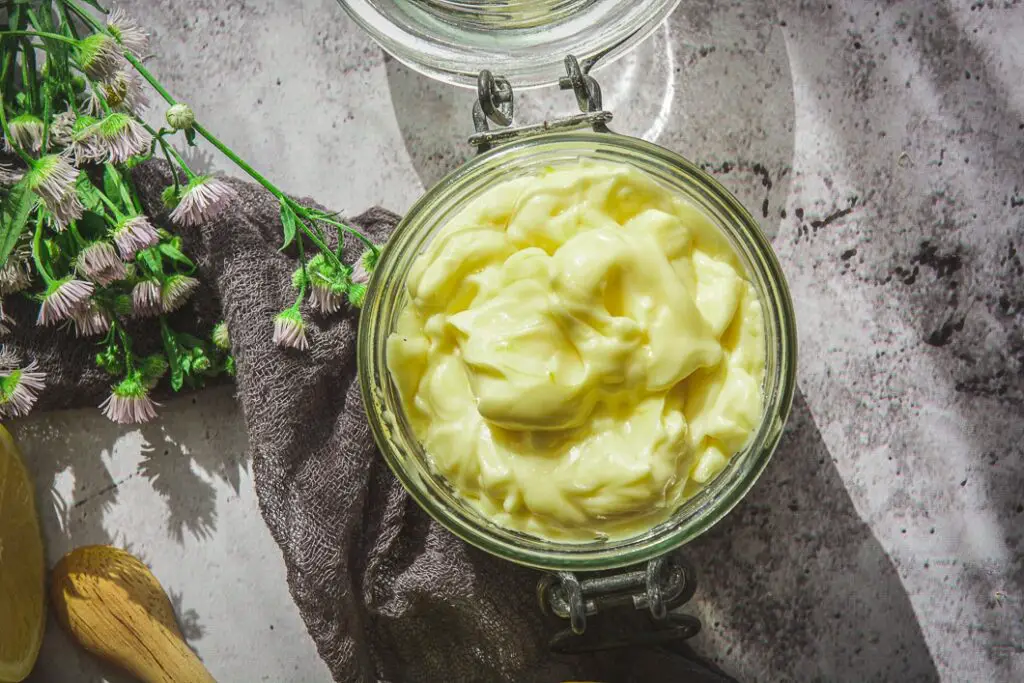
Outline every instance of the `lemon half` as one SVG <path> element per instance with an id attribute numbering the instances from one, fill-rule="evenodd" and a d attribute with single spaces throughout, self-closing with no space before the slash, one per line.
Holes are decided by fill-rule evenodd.
<path id="1" fill-rule="evenodd" d="M 0 683 L 14 683 L 24 680 L 32 670 L 40 649 L 45 624 L 44 613 L 44 554 L 36 508 L 32 481 L 12 437 L 5 427 L 0 426 Z"/>

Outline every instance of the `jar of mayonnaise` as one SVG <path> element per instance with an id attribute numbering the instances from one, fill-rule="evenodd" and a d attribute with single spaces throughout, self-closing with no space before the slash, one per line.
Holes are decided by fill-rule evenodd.
<path id="1" fill-rule="evenodd" d="M 341 1 L 351 15 L 396 57 L 434 78 L 478 88 L 470 140 L 480 154 L 442 179 L 413 205 L 392 235 L 371 278 L 359 326 L 358 359 L 364 402 L 377 444 L 396 477 L 424 510 L 462 540 L 509 561 L 549 571 L 538 585 L 542 606 L 572 623 L 551 645 L 565 652 L 578 646 L 589 615 L 623 605 L 647 611 L 666 626 L 642 642 L 692 636 L 700 627 L 694 618 L 668 619 L 670 610 L 693 595 L 693 576 L 675 552 L 725 516 L 755 483 L 779 443 L 795 390 L 796 336 L 793 306 L 778 260 L 756 221 L 729 191 L 690 161 L 656 144 L 609 131 L 612 113 L 602 109 L 600 87 L 589 71 L 596 61 L 622 53 L 649 32 L 677 4 L 672 0 L 622 4 L 608 0 L 492 2 L 470 3 Z M 575 94 L 578 113 L 522 127 L 513 123 L 514 87 L 551 83 Z"/>

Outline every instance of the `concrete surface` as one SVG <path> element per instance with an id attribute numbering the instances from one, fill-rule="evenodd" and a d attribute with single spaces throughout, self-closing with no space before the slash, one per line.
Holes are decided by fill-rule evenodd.
<path id="1" fill-rule="evenodd" d="M 1024 141 L 1024 5 L 1008 2 L 779 2 L 685 0 L 667 24 L 633 53 L 598 73 L 618 131 L 649 138 L 702 163 L 743 199 L 773 238 L 796 302 L 801 344 L 798 396 L 784 442 L 760 483 L 726 521 L 689 547 L 702 584 L 693 608 L 706 624 L 697 646 L 742 680 L 1024 681 L 1024 573 L 1021 532 L 1024 515 Z M 173 402 L 156 426 L 120 430 L 92 411 L 33 416 L 17 425 L 16 433 L 37 478 L 51 560 L 80 543 L 115 542 L 141 554 L 173 593 L 190 642 L 221 681 L 328 681 L 287 593 L 281 559 L 259 516 L 245 452 L 245 434 L 228 390 L 216 390 Z M 428 81 L 384 56 L 331 1 L 134 0 L 123 4 L 155 33 L 153 69 L 242 155 L 290 191 L 312 195 L 342 211 L 358 211 L 375 202 L 401 212 L 427 187 L 468 156 L 470 94 Z M 119 681 L 73 649 L 51 627 L 34 681 Z M 516 102 L 520 121 L 571 107 L 565 93 L 527 92 Z M 226 161 L 206 152 L 191 152 L 197 165 L 234 173 Z"/>

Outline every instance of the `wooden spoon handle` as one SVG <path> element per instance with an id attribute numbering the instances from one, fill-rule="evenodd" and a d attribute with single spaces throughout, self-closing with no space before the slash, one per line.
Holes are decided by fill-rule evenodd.
<path id="1" fill-rule="evenodd" d="M 176 623 L 171 603 L 159 582 L 142 562 L 123 550 L 109 546 L 86 546 L 74 550 L 64 557 L 53 570 L 51 584 L 52 605 L 62 626 L 88 651 L 130 672 L 144 683 L 215 683 L 214 679 L 186 643 Z"/>

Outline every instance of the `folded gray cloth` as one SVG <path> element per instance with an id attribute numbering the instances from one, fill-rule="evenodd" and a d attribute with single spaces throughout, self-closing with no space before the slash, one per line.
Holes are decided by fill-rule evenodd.
<path id="1" fill-rule="evenodd" d="M 213 320 L 219 308 L 227 323 L 236 360 L 238 393 L 248 433 L 257 493 L 265 520 L 284 555 L 291 592 L 319 651 L 337 681 L 443 682 L 674 681 L 725 683 L 733 679 L 688 655 L 685 648 L 637 648 L 585 655 L 553 655 L 546 646 L 549 638 L 566 624 L 541 614 L 534 594 L 540 573 L 499 560 L 468 546 L 429 518 L 405 493 L 377 451 L 362 406 L 356 368 L 357 311 L 348 310 L 325 318 L 305 309 L 310 347 L 306 352 L 282 349 L 272 341 L 274 315 L 295 300 L 290 277 L 297 264 L 293 255 L 279 252 L 281 229 L 277 200 L 257 186 L 232 181 L 240 199 L 216 221 L 182 235 L 185 249 L 195 261 L 205 288 L 182 318 Z M 11 311 L 19 322 L 11 343 L 42 364 L 50 380 L 38 406 L 45 408 L 99 401 L 109 390 L 109 378 L 91 366 L 92 345 L 50 328 L 42 332 L 30 323 L 35 308 L 25 302 Z M 135 172 L 149 215 L 161 217 L 159 194 L 171 181 L 166 166 L 152 161 Z M 398 220 L 394 214 L 374 208 L 350 221 L 379 243 L 384 241 Z M 614 616 L 617 628 L 631 629 L 641 613 Z M 352 244 L 349 263 L 360 255 Z"/>

